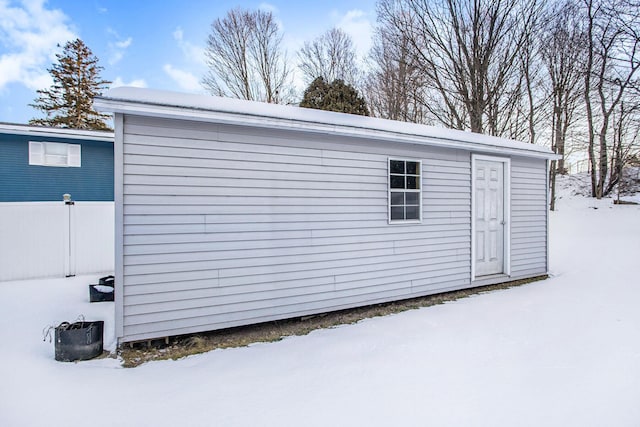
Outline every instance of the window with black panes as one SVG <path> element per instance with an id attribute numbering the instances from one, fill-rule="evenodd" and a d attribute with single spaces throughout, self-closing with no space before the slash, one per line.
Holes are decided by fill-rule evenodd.
<path id="1" fill-rule="evenodd" d="M 415 160 L 389 159 L 389 216 L 390 222 L 420 221 L 421 217 L 421 162 Z"/>

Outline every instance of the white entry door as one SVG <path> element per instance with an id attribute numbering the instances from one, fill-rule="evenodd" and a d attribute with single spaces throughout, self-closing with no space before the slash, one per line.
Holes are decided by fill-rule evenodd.
<path id="1" fill-rule="evenodd" d="M 501 161 L 481 160 L 477 158 L 474 162 L 474 196 L 475 246 L 474 250 L 475 262 L 474 277 L 505 273 L 505 184 L 504 179 L 505 163 Z"/>

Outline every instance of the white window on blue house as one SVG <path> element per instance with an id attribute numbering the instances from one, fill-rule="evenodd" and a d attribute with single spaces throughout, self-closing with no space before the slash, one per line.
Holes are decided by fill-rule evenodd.
<path id="1" fill-rule="evenodd" d="M 421 222 L 421 207 L 422 201 L 421 186 L 421 161 L 398 159 L 389 159 L 389 182 L 388 186 L 389 194 L 389 222 L 394 223 Z"/>
<path id="2" fill-rule="evenodd" d="M 29 141 L 29 165 L 51 166 L 58 167 L 81 167 L 81 145 L 75 144 L 48 142 L 43 142 Z"/>

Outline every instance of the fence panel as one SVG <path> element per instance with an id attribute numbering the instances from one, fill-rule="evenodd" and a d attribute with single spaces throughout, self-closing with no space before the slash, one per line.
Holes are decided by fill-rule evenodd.
<path id="1" fill-rule="evenodd" d="M 114 202 L 77 202 L 73 205 L 66 205 L 62 202 L 26 202 L 24 203 L 0 203 L 0 281 L 28 279 L 46 277 L 63 277 L 67 275 L 109 272 L 114 269 Z"/>

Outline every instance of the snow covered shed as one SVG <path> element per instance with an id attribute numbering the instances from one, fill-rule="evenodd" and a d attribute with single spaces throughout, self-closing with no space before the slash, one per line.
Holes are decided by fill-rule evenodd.
<path id="1" fill-rule="evenodd" d="M 116 288 L 116 334 L 120 343 L 257 323 L 545 275 L 548 267 L 547 165 L 556 156 L 543 147 L 471 133 L 379 119 L 286 106 L 135 88 L 116 88 L 96 100 L 98 110 L 115 113 Z"/>

